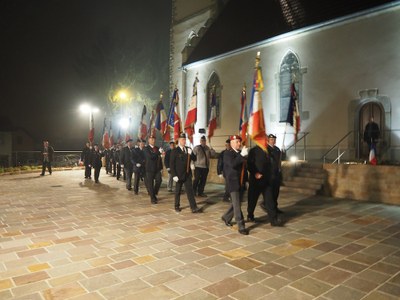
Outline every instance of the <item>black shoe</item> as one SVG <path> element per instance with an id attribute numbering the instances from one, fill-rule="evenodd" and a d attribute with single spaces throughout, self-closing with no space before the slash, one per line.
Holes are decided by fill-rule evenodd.
<path id="1" fill-rule="evenodd" d="M 238 232 L 243 235 L 248 235 L 249 233 L 248 229 L 242 228 L 244 229 L 239 229 Z"/>
<path id="2" fill-rule="evenodd" d="M 156 200 L 152 200 L 151 203 L 153 204 L 157 204 L 159 202 Z"/>
<path id="3" fill-rule="evenodd" d="M 127 187 L 127 190 L 132 190 L 132 188 L 131 187 Z"/>
<path id="4" fill-rule="evenodd" d="M 178 212 L 182 211 L 181 210 L 181 208 L 179 207 L 175 207 L 175 211 Z"/>
<path id="5" fill-rule="evenodd" d="M 284 214 L 284 212 L 278 208 L 277 209 L 277 213 L 280 214 Z"/>
<path id="6" fill-rule="evenodd" d="M 44 174 L 40 174 L 40 176 L 44 176 Z"/>
<path id="7" fill-rule="evenodd" d="M 199 208 L 194 208 L 196 209 L 192 209 L 192 213 L 202 213 L 202 210 Z"/>
<path id="8" fill-rule="evenodd" d="M 99 181 L 97 180 L 95 180 L 95 183 L 99 183 Z"/>
<path id="9" fill-rule="evenodd" d="M 256 223 L 256 221 L 254 217 L 255 216 L 248 216 L 247 218 L 247 222 L 251 222 Z"/>
<path id="10" fill-rule="evenodd" d="M 223 198 L 223 202 L 230 202 L 231 201 L 229 197 L 227 198 Z"/>
<path id="11" fill-rule="evenodd" d="M 284 226 L 284 224 L 282 220 L 278 218 L 275 218 L 271 220 L 271 223 L 270 221 L 271 226 L 276 227 L 280 227 Z"/>
<path id="12" fill-rule="evenodd" d="M 221 217 L 221 219 L 225 224 L 225 225 L 229 227 L 233 226 L 232 223 L 228 222 L 224 217 Z"/>
<path id="13" fill-rule="evenodd" d="M 206 194 L 202 193 L 203 194 L 198 194 L 199 197 L 208 197 Z"/>
<path id="14" fill-rule="evenodd" d="M 137 195 L 138 195 L 138 191 L 135 191 L 134 194 Z"/>

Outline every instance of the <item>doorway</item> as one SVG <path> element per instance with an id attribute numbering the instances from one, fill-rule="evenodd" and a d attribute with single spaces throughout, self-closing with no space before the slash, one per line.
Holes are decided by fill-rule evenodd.
<path id="1" fill-rule="evenodd" d="M 380 129 L 381 135 L 380 133 L 380 138 L 376 146 L 377 154 L 381 153 L 382 142 L 384 126 L 385 123 L 383 109 L 379 103 L 375 102 L 368 102 L 361 107 L 359 117 L 359 136 L 361 141 L 360 148 L 360 158 L 367 159 L 369 155 L 369 150 L 368 145 L 364 142 L 363 138 L 366 125 L 367 125 L 371 118 L 373 118 L 375 123 L 377 123 Z"/>

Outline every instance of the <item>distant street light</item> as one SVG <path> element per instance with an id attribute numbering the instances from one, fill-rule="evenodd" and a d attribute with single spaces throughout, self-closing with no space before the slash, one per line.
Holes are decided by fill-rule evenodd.
<path id="1" fill-rule="evenodd" d="M 119 124 L 122 129 L 126 130 L 128 128 L 129 124 L 129 120 L 125 118 L 124 118 L 120 120 Z"/>
<path id="2" fill-rule="evenodd" d="M 88 139 L 90 143 L 93 143 L 94 139 L 94 126 L 93 113 L 95 113 L 99 111 L 100 110 L 96 107 L 91 107 L 90 105 L 86 104 L 82 104 L 81 106 L 80 104 L 79 110 L 83 113 L 89 113 L 89 132 Z"/>

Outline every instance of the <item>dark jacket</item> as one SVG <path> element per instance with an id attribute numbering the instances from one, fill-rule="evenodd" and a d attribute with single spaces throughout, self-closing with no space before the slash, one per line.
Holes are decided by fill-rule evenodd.
<path id="1" fill-rule="evenodd" d="M 170 157 L 172 150 L 173 149 L 168 149 L 165 154 L 164 163 L 164 164 L 167 169 L 170 168 Z"/>
<path id="2" fill-rule="evenodd" d="M 270 185 L 271 181 L 272 168 L 271 155 L 258 146 L 257 146 L 249 150 L 247 165 L 248 170 L 250 173 L 250 182 L 256 182 L 258 186 L 262 187 L 263 186 Z M 255 176 L 256 173 L 260 173 L 263 175 L 261 179 L 256 179 Z"/>
<path id="3" fill-rule="evenodd" d="M 52 162 L 54 158 L 54 151 L 53 147 L 49 145 L 47 148 L 47 151 L 48 155 L 47 155 L 49 163 L 50 162 Z M 45 149 L 43 146 L 43 151 L 42 153 L 45 153 Z M 42 154 L 43 155 L 43 159 L 45 155 L 43 154 Z"/>
<path id="4" fill-rule="evenodd" d="M 159 150 L 159 148 L 155 146 L 153 148 L 149 145 L 143 149 L 145 160 L 145 171 L 148 172 L 157 173 L 155 172 L 160 172 L 163 168 L 161 157 Z"/>
<path id="5" fill-rule="evenodd" d="M 274 180 L 281 180 L 281 153 L 280 149 L 276 146 L 270 147 L 272 146 L 268 145 L 268 151 L 270 155 L 271 159 L 271 179 Z"/>
<path id="6" fill-rule="evenodd" d="M 183 152 L 181 148 L 178 146 L 173 150 L 171 151 L 170 160 L 170 169 L 172 177 L 178 176 L 176 177 L 178 177 L 180 181 L 186 181 L 186 178 L 193 173 L 191 173 L 190 162 L 196 160 L 196 157 L 193 152 L 189 157 L 188 151 L 189 147 L 185 147 L 186 149 L 186 153 Z"/>
<path id="7" fill-rule="evenodd" d="M 133 156 L 132 151 L 135 149 L 133 148 L 130 149 L 128 146 L 125 146 L 121 151 L 120 158 L 120 162 L 123 166 L 124 164 L 124 168 L 133 169 Z"/>
<path id="8" fill-rule="evenodd" d="M 85 166 L 87 166 L 91 164 L 91 155 L 92 149 L 89 149 L 91 148 L 85 146 L 82 151 L 81 154 L 81 161 L 83 161 Z"/>
<path id="9" fill-rule="evenodd" d="M 133 154 L 134 167 L 134 172 L 138 172 L 143 173 L 145 169 L 145 161 L 144 148 L 143 150 L 138 147 L 135 147 L 132 152 Z M 138 163 L 142 165 L 139 167 L 136 166 L 137 162 Z"/>
<path id="10" fill-rule="evenodd" d="M 220 154 L 218 158 L 217 165 L 217 173 L 218 175 L 223 174 L 224 176 L 225 177 L 224 173 L 223 172 L 223 164 L 224 166 L 223 160 L 225 151 L 226 151 L 228 150 L 223 150 Z"/>
<path id="11" fill-rule="evenodd" d="M 93 150 L 91 153 L 91 163 L 92 167 L 96 169 L 97 168 L 101 168 L 102 166 L 102 157 L 106 154 L 103 152 Z"/>
<path id="12" fill-rule="evenodd" d="M 241 185 L 240 187 L 240 182 L 242 171 L 243 165 L 246 161 L 245 158 L 240 155 L 240 152 L 236 152 L 235 150 L 231 149 L 224 152 L 223 162 L 223 170 L 227 183 L 228 188 L 228 192 L 236 192 L 240 191 Z"/>

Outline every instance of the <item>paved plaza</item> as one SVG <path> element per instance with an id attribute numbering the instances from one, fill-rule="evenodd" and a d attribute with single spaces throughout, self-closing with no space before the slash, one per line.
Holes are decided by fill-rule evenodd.
<path id="1" fill-rule="evenodd" d="M 167 192 L 163 182 L 158 204 L 152 206 L 143 186 L 138 196 L 126 190 L 124 183 L 106 174 L 103 168 L 99 184 L 84 179 L 84 170 L 57 171 L 43 177 L 36 173 L 0 176 L 0 299 L 141 299 L 344 299 L 400 299 L 400 207 L 317 196 L 311 197 L 281 191 L 280 206 L 288 220 L 284 227 L 271 227 L 264 212 L 258 206 L 255 213 L 260 222 L 246 224 L 250 231 L 248 236 L 239 235 L 236 227 L 228 227 L 220 220 L 229 203 L 221 201 L 224 187 L 220 185 L 206 185 L 207 198 L 198 198 L 199 206 L 204 209 L 204 214 L 191 214 L 185 194 L 181 196 L 182 210 L 179 214 L 173 208 L 173 194 Z M 246 215 L 246 202 L 242 210 Z"/>

